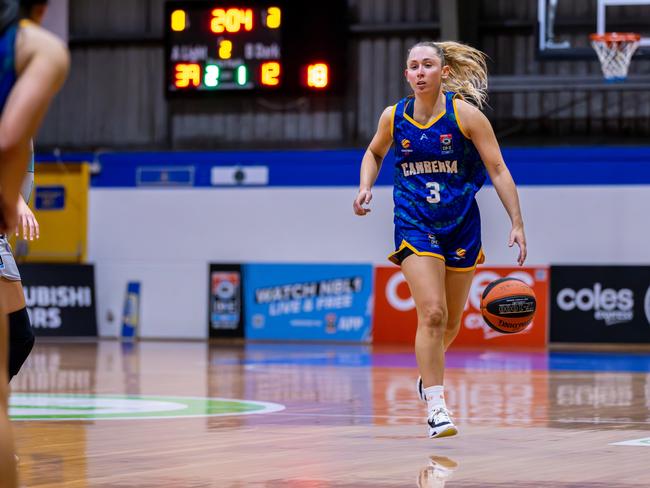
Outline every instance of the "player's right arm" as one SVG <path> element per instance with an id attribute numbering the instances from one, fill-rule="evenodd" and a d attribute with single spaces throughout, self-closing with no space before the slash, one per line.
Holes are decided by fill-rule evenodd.
<path id="1" fill-rule="evenodd" d="M 16 207 L 21 185 L 29 159 L 30 140 L 37 131 L 52 99 L 65 80 L 69 67 L 69 54 L 66 46 L 54 35 L 35 25 L 20 28 L 16 43 L 16 68 L 18 78 L 9 95 L 0 119 L 0 200 L 3 231 L 13 230 L 16 223 Z"/>
<path id="2" fill-rule="evenodd" d="M 383 160 L 391 146 L 393 141 L 392 133 L 392 129 L 394 106 L 388 106 L 382 113 L 380 117 L 377 130 L 366 151 L 362 159 L 360 174 L 360 183 L 359 192 L 353 203 L 353 209 L 355 214 L 360 216 L 367 215 L 371 210 L 362 206 L 369 204 L 372 198 L 371 190 L 378 176 Z"/>

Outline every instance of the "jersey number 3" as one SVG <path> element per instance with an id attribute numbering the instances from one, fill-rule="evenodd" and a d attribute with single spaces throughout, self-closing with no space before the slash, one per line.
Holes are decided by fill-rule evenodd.
<path id="1" fill-rule="evenodd" d="M 440 187 L 439 183 L 435 182 L 427 182 L 426 185 L 430 192 L 430 196 L 427 196 L 426 200 L 430 203 L 440 203 Z"/>

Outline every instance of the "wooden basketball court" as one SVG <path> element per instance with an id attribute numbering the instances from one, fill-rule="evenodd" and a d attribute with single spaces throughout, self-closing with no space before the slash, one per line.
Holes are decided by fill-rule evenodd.
<path id="1" fill-rule="evenodd" d="M 40 341 L 13 386 L 12 411 L 20 465 L 21 487 L 155 487 L 159 488 L 240 487 L 362 488 L 367 487 L 650 487 L 650 354 L 480 351 L 450 351 L 447 360 L 447 401 L 461 430 L 458 437 L 432 440 L 425 438 L 425 408 L 415 395 L 416 368 L 409 349 L 383 349 L 359 346 L 249 344 L 233 346 L 211 345 L 201 342 L 144 342 L 125 346 L 117 342 L 65 343 Z"/>

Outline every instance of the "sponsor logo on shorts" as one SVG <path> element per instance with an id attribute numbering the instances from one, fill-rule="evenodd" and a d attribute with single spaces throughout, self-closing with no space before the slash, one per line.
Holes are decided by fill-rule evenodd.
<path id="1" fill-rule="evenodd" d="M 456 256 L 460 258 L 464 258 L 466 255 L 466 250 L 462 248 L 458 248 L 456 251 Z"/>

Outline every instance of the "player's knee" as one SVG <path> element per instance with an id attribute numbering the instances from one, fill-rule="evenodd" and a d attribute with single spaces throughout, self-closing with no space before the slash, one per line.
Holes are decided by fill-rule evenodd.
<path id="1" fill-rule="evenodd" d="M 441 332 L 445 330 L 447 319 L 447 308 L 438 304 L 431 304 L 424 307 L 420 314 L 419 327 L 423 327 L 427 331 L 431 333 L 436 332 Z"/>
<path id="2" fill-rule="evenodd" d="M 9 374 L 9 379 L 16 375 L 28 357 L 33 347 L 35 341 L 35 337 L 32 330 L 28 313 L 26 307 L 9 314 Z"/>
<path id="3" fill-rule="evenodd" d="M 454 335 L 459 331 L 461 323 L 460 320 L 448 320 L 446 326 L 446 331 L 445 329 L 446 334 L 454 334 Z"/>

